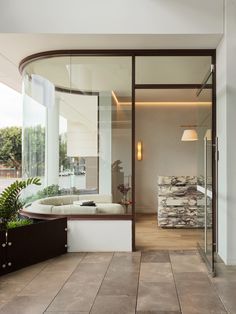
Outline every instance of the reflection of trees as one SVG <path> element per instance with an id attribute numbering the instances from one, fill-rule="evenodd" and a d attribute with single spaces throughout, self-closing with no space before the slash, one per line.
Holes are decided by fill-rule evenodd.
<path id="1" fill-rule="evenodd" d="M 67 155 L 67 141 L 66 134 L 64 133 L 59 135 L 59 163 L 60 167 L 63 166 L 63 169 L 69 169 L 70 167 L 70 159 Z"/>
<path id="2" fill-rule="evenodd" d="M 24 161 L 23 166 L 24 166 L 23 173 L 29 177 L 32 176 L 44 176 L 45 172 L 45 127 L 40 126 L 42 125 L 36 125 L 38 126 L 24 128 L 23 137 L 24 146 L 23 149 L 23 157 Z"/>
<path id="3" fill-rule="evenodd" d="M 19 127 L 8 127 L 0 129 L 0 163 L 1 163 L 8 167 L 14 168 L 17 170 L 22 167 L 21 166 L 21 155 L 22 135 L 21 137 L 22 129 Z"/>

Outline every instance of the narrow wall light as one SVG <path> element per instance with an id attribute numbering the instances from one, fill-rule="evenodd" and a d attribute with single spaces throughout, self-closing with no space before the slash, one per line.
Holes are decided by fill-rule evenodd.
<path id="1" fill-rule="evenodd" d="M 198 135 L 195 129 L 188 129 L 184 130 L 181 140 L 182 141 L 197 141 L 198 139 Z"/>
<path id="2" fill-rule="evenodd" d="M 140 161 L 142 160 L 142 143 L 143 142 L 139 141 L 137 143 L 137 160 Z"/>
<path id="3" fill-rule="evenodd" d="M 204 137 L 205 138 L 209 141 L 213 140 L 212 139 L 212 134 L 211 129 L 207 129 L 207 130 Z"/>

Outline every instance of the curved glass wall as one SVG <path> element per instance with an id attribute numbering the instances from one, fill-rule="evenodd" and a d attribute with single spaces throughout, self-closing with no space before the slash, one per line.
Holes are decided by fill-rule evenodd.
<path id="1" fill-rule="evenodd" d="M 71 210 L 79 200 L 76 195 L 84 195 L 79 199 L 89 200 L 95 199 L 99 203 L 116 203 L 108 208 L 105 205 L 99 209 L 92 209 L 87 213 L 106 214 L 120 214 L 131 213 L 132 134 L 131 95 L 131 57 L 95 57 L 61 56 L 32 61 L 23 70 L 23 97 L 24 101 L 23 134 L 23 177 L 39 176 L 43 184 L 39 187 L 27 190 L 26 203 L 32 203 L 41 198 L 55 197 L 54 202 L 60 204 L 66 194 L 67 204 Z"/>

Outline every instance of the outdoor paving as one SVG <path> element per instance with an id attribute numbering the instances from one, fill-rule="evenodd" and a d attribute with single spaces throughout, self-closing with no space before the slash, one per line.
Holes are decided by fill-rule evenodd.
<path id="1" fill-rule="evenodd" d="M 70 253 L 51 260 L 28 267 L 16 272 L 0 277 L 0 313 L 17 314 L 39 314 L 43 313 L 60 314 L 86 314 L 90 313 L 95 314 L 174 314 L 180 313 L 189 314 L 195 313 L 204 314 L 221 314 L 225 313 L 236 314 L 236 267 L 225 267 L 223 263 L 217 264 L 217 277 L 213 278 L 209 277 L 204 264 L 196 251 L 144 251 L 146 252 L 122 253 Z"/>

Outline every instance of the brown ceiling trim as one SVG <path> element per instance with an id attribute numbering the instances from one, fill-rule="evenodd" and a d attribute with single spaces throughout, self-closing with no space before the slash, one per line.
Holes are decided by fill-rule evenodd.
<path id="1" fill-rule="evenodd" d="M 19 65 L 19 70 L 21 74 L 26 66 L 33 61 L 51 58 L 55 57 L 86 56 L 105 56 L 109 57 L 116 56 L 124 57 L 141 56 L 211 56 L 214 58 L 216 54 L 216 49 L 120 49 L 90 50 L 92 49 L 87 50 L 83 49 L 84 50 L 56 50 L 40 52 L 32 55 L 28 56 L 21 61 Z"/>

